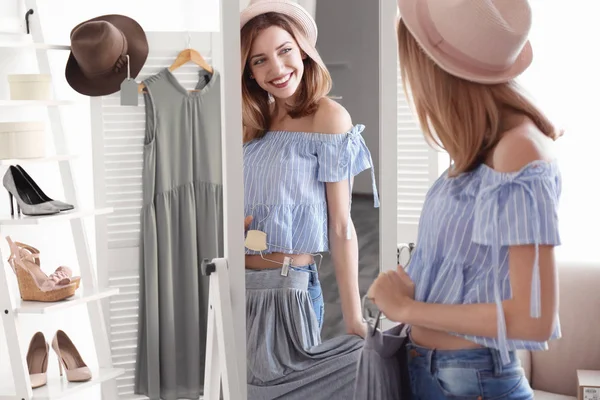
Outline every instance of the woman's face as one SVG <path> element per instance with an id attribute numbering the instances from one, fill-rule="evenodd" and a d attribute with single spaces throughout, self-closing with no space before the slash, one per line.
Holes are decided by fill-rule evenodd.
<path id="1" fill-rule="evenodd" d="M 252 45 L 248 61 L 251 74 L 261 88 L 270 93 L 276 98 L 284 100 L 289 98 L 295 94 L 300 84 L 304 70 L 303 58 L 305 57 L 294 38 L 286 30 L 276 26 L 272 26 L 259 33 Z"/>

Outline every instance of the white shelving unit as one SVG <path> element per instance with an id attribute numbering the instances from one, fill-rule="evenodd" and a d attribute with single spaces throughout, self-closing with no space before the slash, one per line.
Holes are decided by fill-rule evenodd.
<path id="1" fill-rule="evenodd" d="M 93 301 L 101 300 L 119 293 L 119 289 L 105 289 L 88 294 L 84 291 L 82 292 L 80 288 L 77 292 L 81 292 L 70 298 L 59 302 L 46 303 L 29 301 L 22 301 L 19 307 L 14 310 L 15 313 L 20 314 L 46 314 L 66 309 L 75 306 L 84 304 Z"/>
<path id="2" fill-rule="evenodd" d="M 0 42 L 0 48 L 32 48 L 38 50 L 70 50 L 70 46 L 66 45 L 52 44 L 45 43 L 27 42 L 7 42 L 9 43 Z M 35 16 L 30 16 L 30 19 L 35 19 Z"/>
<path id="3" fill-rule="evenodd" d="M 69 100 L 0 100 L 0 107 L 23 107 L 28 106 L 26 107 L 35 106 L 59 106 L 72 105 L 77 103 Z"/>
<path id="4" fill-rule="evenodd" d="M 80 219 L 85 217 L 105 215 L 112 212 L 112 208 L 101 208 L 103 209 L 81 210 L 76 209 L 55 214 L 40 216 L 20 216 L 0 215 L 0 224 L 5 226 L 10 225 L 38 225 L 76 219 Z"/>
<path id="5" fill-rule="evenodd" d="M 4 166 L 8 166 L 18 164 L 33 164 L 53 162 L 61 162 L 73 160 L 78 157 L 75 155 L 54 155 L 50 156 L 41 158 L 13 159 L 6 159 L 0 160 L 0 165 Z"/>
<path id="6" fill-rule="evenodd" d="M 33 394 L 32 400 L 51 400 L 58 399 L 73 395 L 79 392 L 94 386 L 114 379 L 121 375 L 121 370 L 110 368 L 91 369 L 92 377 L 90 381 L 78 383 L 70 383 L 60 377 L 48 377 L 48 384 L 35 390 Z M 15 396 L 0 396 L 0 400 L 15 400 Z"/>
<path id="7" fill-rule="evenodd" d="M 70 225 L 81 276 L 81 286 L 74 297 L 61 301 L 49 303 L 24 301 L 15 301 L 19 296 L 11 290 L 10 280 L 15 278 L 11 269 L 6 262 L 8 257 L 0 251 L 0 315 L 5 334 L 12 372 L 14 378 L 13 393 L 3 393 L 6 384 L 11 382 L 0 381 L 0 400 L 28 400 L 57 399 L 72 395 L 96 385 L 102 385 L 102 399 L 113 400 L 118 398 L 115 378 L 123 374 L 125 370 L 113 367 L 110 351 L 110 344 L 102 308 L 102 300 L 119 293 L 119 289 L 104 289 L 99 287 L 92 263 L 88 240 L 83 218 L 101 216 L 112 212 L 112 208 L 85 210 L 79 209 L 78 193 L 71 168 L 70 160 L 75 158 L 69 154 L 59 106 L 71 105 L 75 102 L 58 100 L 38 101 L 22 101 L 0 100 L 0 107 L 47 107 L 50 127 L 57 155 L 37 159 L 5 160 L 0 161 L 0 165 L 26 164 L 40 162 L 58 162 L 66 201 L 75 206 L 74 210 L 46 216 L 12 216 L 0 215 L 0 232 L 4 238 L 12 227 L 36 225 L 66 223 Z M 92 371 L 93 378 L 88 382 L 74 383 L 68 382 L 65 377 L 49 377 L 46 385 L 36 389 L 31 388 L 26 357 L 27 343 L 20 340 L 19 315 L 26 314 L 33 315 L 39 318 L 50 318 L 44 314 L 60 313 L 82 304 L 87 306 L 95 348 L 98 359 L 98 369 Z M 27 10 L 34 10 L 33 14 L 29 15 L 30 41 L 16 41 L 12 43 L 0 43 L 0 48 L 32 48 L 36 50 L 37 62 L 40 73 L 52 75 L 48 54 L 49 50 L 70 50 L 70 46 L 45 43 L 40 21 L 40 16 L 36 0 L 23 0 Z"/>

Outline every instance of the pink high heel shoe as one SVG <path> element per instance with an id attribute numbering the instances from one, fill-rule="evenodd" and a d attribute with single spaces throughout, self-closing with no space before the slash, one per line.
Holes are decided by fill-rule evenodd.
<path id="1" fill-rule="evenodd" d="M 63 376 L 63 372 L 66 371 L 66 377 L 69 382 L 81 382 L 89 380 L 92 378 L 92 373 L 80 355 L 77 349 L 71 340 L 64 331 L 58 330 L 55 335 L 52 342 L 52 347 L 58 357 L 60 375 Z"/>
<path id="2" fill-rule="evenodd" d="M 49 351 L 49 347 L 42 332 L 37 332 L 31 339 L 26 358 L 28 367 L 31 385 L 32 388 L 37 388 L 46 385 L 47 381 L 47 372 Z"/>

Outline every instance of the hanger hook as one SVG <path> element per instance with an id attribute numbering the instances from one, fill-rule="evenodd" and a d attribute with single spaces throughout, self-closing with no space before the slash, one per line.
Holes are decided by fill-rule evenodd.
<path id="1" fill-rule="evenodd" d="M 187 48 L 190 49 L 191 47 L 191 34 L 188 30 L 187 35 Z"/>
<path id="2" fill-rule="evenodd" d="M 257 206 L 263 206 L 267 208 L 267 213 L 265 217 L 261 220 L 258 223 L 259 226 L 268 218 L 270 213 L 270 209 L 267 205 L 263 204 L 256 204 L 251 208 L 250 213 L 251 214 Z"/>

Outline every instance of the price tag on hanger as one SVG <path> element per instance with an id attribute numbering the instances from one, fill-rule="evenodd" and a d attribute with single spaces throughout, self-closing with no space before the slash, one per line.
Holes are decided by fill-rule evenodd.
<path id="1" fill-rule="evenodd" d="M 120 100 L 121 106 L 138 106 L 138 85 L 135 79 L 127 79 L 122 82 L 120 89 Z"/>
<path id="2" fill-rule="evenodd" d="M 121 83 L 120 90 L 120 102 L 121 106 L 138 106 L 138 85 L 135 79 L 132 79 L 130 75 L 130 70 L 129 55 L 126 55 L 127 59 L 127 78 Z"/>

